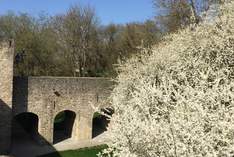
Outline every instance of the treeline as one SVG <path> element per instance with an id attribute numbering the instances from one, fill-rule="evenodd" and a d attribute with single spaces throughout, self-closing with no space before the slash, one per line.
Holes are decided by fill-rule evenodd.
<path id="1" fill-rule="evenodd" d="M 12 12 L 0 16 L 0 39 L 14 39 L 15 43 L 15 69 L 14 74 L 18 76 L 70 76 L 115 76 L 114 66 L 118 61 L 122 61 L 129 57 L 139 52 L 141 48 L 148 48 L 160 41 L 163 35 L 169 32 L 174 32 L 192 22 L 198 22 L 199 18 L 198 13 L 207 8 L 209 1 L 205 1 L 201 6 L 195 8 L 195 4 L 201 4 L 191 0 L 184 0 L 166 1 L 154 0 L 153 4 L 157 10 L 163 8 L 157 15 L 155 19 L 142 22 L 137 22 L 129 23 L 124 25 L 112 24 L 105 26 L 101 25 L 95 12 L 95 9 L 89 6 L 72 5 L 66 13 L 52 17 L 45 14 L 41 14 L 35 17 L 25 13 L 16 14 Z M 194 14 L 194 18 L 190 17 Z"/>

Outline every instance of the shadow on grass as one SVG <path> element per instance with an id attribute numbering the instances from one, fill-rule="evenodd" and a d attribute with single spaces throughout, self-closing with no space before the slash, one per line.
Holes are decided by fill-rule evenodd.
<path id="1" fill-rule="evenodd" d="M 71 150 L 54 153 L 52 153 L 45 155 L 39 157 L 97 157 L 97 154 L 102 151 L 102 150 L 107 148 L 107 145 L 101 145 L 99 146 L 91 147 L 87 148 L 83 148 L 75 150 Z"/>

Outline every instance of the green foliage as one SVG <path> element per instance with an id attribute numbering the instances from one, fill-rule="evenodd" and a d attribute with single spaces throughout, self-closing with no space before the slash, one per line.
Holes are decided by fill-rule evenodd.
<path id="1" fill-rule="evenodd" d="M 95 118 L 103 116 L 103 115 L 98 112 L 95 112 L 93 118 Z"/>
<path id="2" fill-rule="evenodd" d="M 54 123 L 60 123 L 64 121 L 66 117 L 66 113 L 64 112 L 60 112 L 55 118 Z"/>

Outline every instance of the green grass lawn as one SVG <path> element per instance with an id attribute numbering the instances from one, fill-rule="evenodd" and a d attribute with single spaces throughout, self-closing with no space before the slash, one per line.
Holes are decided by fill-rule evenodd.
<path id="1" fill-rule="evenodd" d="M 76 150 L 70 150 L 66 151 L 58 152 L 53 153 L 41 156 L 39 157 L 97 157 L 97 155 L 95 154 L 97 154 L 102 150 L 108 147 L 106 146 L 108 145 L 99 145 L 101 146 L 97 146 L 88 148 L 84 148 Z"/>

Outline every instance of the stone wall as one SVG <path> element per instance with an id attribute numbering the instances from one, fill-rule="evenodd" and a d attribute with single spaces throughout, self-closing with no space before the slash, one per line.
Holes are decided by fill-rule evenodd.
<path id="1" fill-rule="evenodd" d="M 13 77 L 13 60 L 14 52 L 13 43 L 9 42 L 3 42 L 1 43 L 0 44 L 0 155 L 3 155 L 8 153 L 10 148 L 11 136 L 11 128 L 12 98 L 12 87 L 13 81 L 12 83 Z"/>
<path id="2" fill-rule="evenodd" d="M 12 42 L 1 42 L 0 45 L 0 155 L 7 155 L 10 150 L 11 142 L 12 118 L 22 113 L 29 112 L 36 114 L 39 120 L 38 127 L 38 131 L 42 138 L 51 144 L 53 141 L 53 131 L 54 119 L 59 112 L 67 110 L 72 111 L 77 115 L 74 123 L 72 134 L 72 138 L 76 140 L 88 140 L 92 138 L 92 125 L 93 115 L 97 108 L 105 108 L 110 107 L 108 99 L 113 87 L 113 81 L 106 78 L 81 78 L 59 77 L 13 77 L 13 72 L 14 46 Z"/>
<path id="3" fill-rule="evenodd" d="M 76 117 L 74 125 L 73 130 L 72 138 L 78 140 L 86 140 L 91 139 L 92 133 L 92 123 L 93 115 L 95 111 L 94 107 L 104 108 L 109 106 L 108 99 L 110 93 L 112 89 L 113 83 L 110 79 L 102 78 L 80 78 L 58 77 L 33 77 L 23 78 L 15 77 L 14 80 L 13 108 L 13 116 L 26 112 L 31 112 L 39 116 L 39 121 L 39 127 L 38 127 L 40 135 L 45 138 L 48 142 L 52 143 L 53 137 L 53 129 L 54 119 L 57 114 L 62 111 L 67 110 L 72 111 L 76 113 Z"/>

